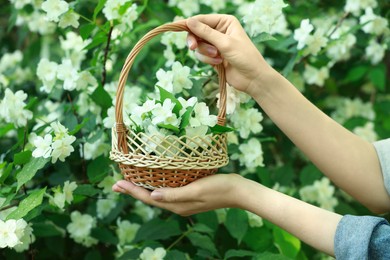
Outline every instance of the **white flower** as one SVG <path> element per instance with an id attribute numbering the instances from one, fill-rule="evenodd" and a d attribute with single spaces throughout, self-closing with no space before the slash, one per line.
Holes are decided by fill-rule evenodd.
<path id="1" fill-rule="evenodd" d="M 83 147 L 83 155 L 86 160 L 89 160 L 94 159 L 100 156 L 101 155 L 107 155 L 110 150 L 110 146 L 111 147 L 106 141 L 105 135 L 103 133 L 102 137 L 95 141 L 91 143 L 90 142 L 86 142 Z"/>
<path id="2" fill-rule="evenodd" d="M 77 187 L 77 186 L 76 182 L 71 182 L 67 181 L 64 183 L 63 192 L 64 193 L 66 202 L 68 202 L 70 204 L 73 200 L 73 192 Z"/>
<path id="3" fill-rule="evenodd" d="M 55 139 L 60 139 L 65 136 L 68 135 L 68 129 L 64 126 L 58 121 L 54 121 L 56 122 L 52 122 L 50 125 L 53 130 L 55 135 Z"/>
<path id="4" fill-rule="evenodd" d="M 260 166 L 264 166 L 263 159 L 263 153 L 262 149 L 261 144 L 256 138 L 252 138 L 246 143 L 244 143 L 239 146 L 240 154 L 236 154 L 232 155 L 233 160 L 234 159 L 239 159 L 240 165 L 242 165 L 246 167 L 249 171 L 253 171 L 256 167 Z"/>
<path id="5" fill-rule="evenodd" d="M 247 211 L 246 212 L 248 216 L 249 226 L 252 227 L 262 227 L 263 225 L 263 219 L 259 216 L 251 212 Z"/>
<path id="6" fill-rule="evenodd" d="M 153 219 L 159 211 L 160 210 L 155 211 L 154 209 L 149 206 L 145 204 L 140 201 L 136 201 L 134 210 L 132 211 L 136 214 L 140 216 L 145 223 Z"/>
<path id="7" fill-rule="evenodd" d="M 359 21 L 361 25 L 365 24 L 362 29 L 365 32 L 371 34 L 379 35 L 383 34 L 385 30 L 388 26 L 388 22 L 385 18 L 378 16 L 374 14 L 372 8 L 366 8 L 365 10 L 365 14 L 360 17 Z"/>
<path id="8" fill-rule="evenodd" d="M 226 92 L 227 90 L 226 97 L 226 114 L 228 115 L 233 114 L 233 113 L 236 109 L 236 107 L 240 105 L 241 101 L 240 96 L 240 92 L 228 84 L 226 86 Z M 216 96 L 218 100 L 217 103 L 217 107 L 220 108 L 220 94 L 219 92 Z"/>
<path id="9" fill-rule="evenodd" d="M 200 146 L 198 145 L 203 143 L 202 139 L 208 139 L 206 135 L 208 130 L 208 126 L 204 125 L 200 125 L 202 126 L 192 127 L 189 126 L 185 128 L 186 134 L 189 138 L 186 139 L 186 144 L 193 148 Z"/>
<path id="10" fill-rule="evenodd" d="M 178 96 L 178 100 L 182 106 L 183 107 L 180 112 L 180 116 L 182 116 L 186 111 L 188 107 L 192 107 L 195 106 L 195 105 L 198 101 L 197 97 L 192 97 L 187 100 L 183 99 L 185 98 L 179 97 Z"/>
<path id="11" fill-rule="evenodd" d="M 95 226 L 96 228 L 96 219 L 91 216 L 87 214 L 82 214 L 78 211 L 73 211 L 71 214 L 71 221 L 72 222 L 67 225 L 67 230 L 69 233 L 71 238 L 73 238 L 76 242 L 81 243 L 87 246 L 98 243 L 97 242 L 97 240 L 93 239 L 94 238 L 90 237 L 91 231 Z"/>
<path id="12" fill-rule="evenodd" d="M 26 5 L 31 3 L 31 0 L 10 0 L 11 3 L 15 5 L 13 6 L 17 9 L 21 9 Z"/>
<path id="13" fill-rule="evenodd" d="M 87 90 L 91 95 L 98 85 L 98 83 L 95 77 L 88 71 L 83 71 L 79 73 L 79 76 L 77 82 L 76 81 L 77 86 L 77 90 Z"/>
<path id="14" fill-rule="evenodd" d="M 176 115 L 172 112 L 175 105 L 170 99 L 165 99 L 162 105 L 157 103 L 152 111 L 152 123 L 155 125 L 162 123 L 163 124 L 169 124 L 174 126 L 178 126 L 180 122 Z"/>
<path id="15" fill-rule="evenodd" d="M 359 136 L 363 139 L 371 143 L 375 141 L 377 141 L 378 137 L 376 133 L 374 128 L 374 124 L 371 122 L 367 122 L 364 126 L 360 127 L 357 127 L 353 129 L 353 133 L 354 133 Z"/>
<path id="16" fill-rule="evenodd" d="M 337 103 L 336 111 L 334 111 L 331 115 L 331 117 L 339 123 L 342 124 L 349 119 L 355 117 L 362 117 L 371 121 L 375 119 L 375 112 L 373 108 L 372 103 L 369 102 L 365 103 L 360 99 L 358 98 L 354 98 L 356 99 L 342 99 L 340 103 L 338 105 Z"/>
<path id="17" fill-rule="evenodd" d="M 201 3 L 205 5 L 210 6 L 213 11 L 213 12 L 217 12 L 225 8 L 226 6 L 226 1 L 224 0 L 200 0 Z"/>
<path id="18" fill-rule="evenodd" d="M 190 68 L 186 66 L 184 66 L 179 62 L 174 62 L 172 66 L 172 71 L 174 75 L 172 85 L 173 83 L 173 94 L 180 93 L 185 89 L 191 89 L 191 88 L 193 84 L 191 80 L 189 79 L 190 75 Z"/>
<path id="19" fill-rule="evenodd" d="M 154 251 L 152 248 L 148 247 L 143 250 L 139 257 L 142 260 L 152 260 L 150 259 L 157 260 L 163 260 L 166 254 L 166 253 L 165 249 L 161 247 L 157 248 Z"/>
<path id="20" fill-rule="evenodd" d="M 262 32 L 271 33 L 282 31 L 288 28 L 281 28 L 281 26 L 287 26 L 287 22 L 283 24 L 284 20 L 279 17 L 283 16 L 282 9 L 287 6 L 282 0 L 271 0 L 267 1 L 259 0 L 254 1 L 256 2 L 245 4 L 239 9 L 239 13 L 243 16 L 243 21 L 245 25 L 245 29 L 248 31 L 251 36 L 256 36 Z M 278 29 L 274 29 L 274 27 L 278 27 Z M 279 23 L 282 22 L 282 24 Z"/>
<path id="21" fill-rule="evenodd" d="M 116 195 L 117 194 L 113 194 L 116 196 L 110 196 L 105 199 L 98 199 L 96 205 L 97 217 L 100 219 L 102 219 L 109 215 L 112 210 L 113 209 L 117 206 Z"/>
<path id="22" fill-rule="evenodd" d="M 61 48 L 65 51 L 72 51 L 78 53 L 85 51 L 83 50 L 89 43 L 89 41 L 88 40 L 84 41 L 81 36 L 76 33 L 72 31 L 70 31 L 66 33 L 65 38 L 61 37 L 60 38 L 60 42 Z"/>
<path id="23" fill-rule="evenodd" d="M 6 53 L 1 57 L 0 62 L 0 73 L 5 71 L 18 65 L 22 60 L 23 59 L 23 55 L 21 51 L 19 50 L 16 51 L 12 53 Z"/>
<path id="24" fill-rule="evenodd" d="M 65 205 L 65 194 L 58 189 L 57 188 L 54 192 L 54 196 L 50 198 L 50 203 L 56 206 L 60 209 L 63 210 Z"/>
<path id="25" fill-rule="evenodd" d="M 193 127 L 204 125 L 211 127 L 215 126 L 217 122 L 217 116 L 213 115 L 210 115 L 209 109 L 205 102 L 198 102 L 194 107 L 195 116 L 191 118 L 190 119 L 190 125 Z"/>
<path id="26" fill-rule="evenodd" d="M 305 186 L 300 189 L 299 192 L 301 199 L 307 202 L 316 202 L 318 199 L 318 193 L 313 185 L 307 185 L 309 186 Z"/>
<path id="27" fill-rule="evenodd" d="M 17 252 L 20 252 L 18 253 L 25 251 L 29 249 L 29 245 L 35 241 L 35 237 L 33 233 L 32 234 L 33 230 L 31 227 L 31 224 L 26 225 L 28 224 L 22 219 L 20 219 L 16 222 L 20 222 L 19 228 L 17 228 L 16 233 L 18 236 L 20 243 L 16 245 L 13 249 Z"/>
<path id="28" fill-rule="evenodd" d="M 54 62 L 51 62 L 45 58 L 42 58 L 38 64 L 37 71 L 36 75 L 37 74 L 38 78 L 42 80 L 43 84 L 41 88 L 41 90 L 47 93 L 50 93 L 56 81 L 57 74 L 58 64 Z"/>
<path id="29" fill-rule="evenodd" d="M 45 35 L 50 34 L 54 32 L 56 28 L 56 24 L 52 22 L 48 22 L 46 18 L 45 14 L 42 13 L 36 10 L 31 14 L 27 22 L 27 25 L 31 32 L 37 32 L 41 34 L 41 35 Z"/>
<path id="30" fill-rule="evenodd" d="M 305 19 L 301 21 L 300 28 L 294 30 L 294 39 L 299 42 L 298 43 L 297 48 L 298 50 L 302 49 L 306 46 L 308 38 L 309 38 L 311 31 L 313 31 L 314 27 L 310 24 L 310 20 L 309 19 Z"/>
<path id="31" fill-rule="evenodd" d="M 12 248 L 18 244 L 20 242 L 16 234 L 16 230 L 17 226 L 16 224 L 16 220 L 12 219 L 5 221 L 0 220 L 0 248 L 5 248 L 7 247 Z"/>
<path id="32" fill-rule="evenodd" d="M 126 11 L 122 17 L 121 22 L 123 23 L 119 24 L 119 30 L 123 32 L 127 29 L 126 28 L 127 26 L 128 30 L 132 30 L 133 28 L 133 23 L 138 17 L 137 8 L 137 4 L 133 3 Z"/>
<path id="33" fill-rule="evenodd" d="M 387 48 L 386 44 L 379 44 L 375 39 L 371 39 L 369 43 L 365 50 L 366 56 L 371 62 L 372 65 L 375 65 L 382 61 L 385 55 L 385 51 Z"/>
<path id="34" fill-rule="evenodd" d="M 52 155 L 52 163 L 55 163 L 58 159 L 63 162 L 65 161 L 65 158 L 69 156 L 74 150 L 74 148 L 70 145 L 77 139 L 73 136 L 68 135 L 58 140 L 55 140 L 52 145 L 53 150 Z"/>
<path id="35" fill-rule="evenodd" d="M 119 217 L 117 220 L 117 226 L 116 233 L 118 237 L 120 246 L 121 245 L 129 244 L 132 242 L 140 227 L 140 225 L 136 223 L 132 223 L 127 220 L 125 220 L 121 221 Z"/>
<path id="36" fill-rule="evenodd" d="M 199 13 L 200 8 L 199 5 L 199 0 L 186 1 L 178 0 L 169 0 L 168 5 L 172 7 L 173 6 L 174 6 L 180 9 L 185 17 L 189 17 L 197 13 Z"/>
<path id="37" fill-rule="evenodd" d="M 98 185 L 98 187 L 103 189 L 102 191 L 107 194 L 113 192 L 112 190 L 112 186 L 118 181 L 122 179 L 123 179 L 122 175 L 114 172 L 113 176 L 110 175 L 105 177 Z"/>
<path id="38" fill-rule="evenodd" d="M 321 30 L 317 30 L 313 35 L 309 35 L 307 39 L 306 40 L 307 49 L 306 50 L 309 54 L 314 55 L 314 56 L 318 54 L 321 49 L 327 45 L 328 40 L 324 35 L 324 34 Z"/>
<path id="39" fill-rule="evenodd" d="M 176 48 L 180 49 L 184 49 L 186 46 L 186 37 L 187 33 L 185 32 L 166 32 L 168 33 L 164 33 L 161 38 L 161 43 L 167 46 L 168 47 L 172 47 L 172 45 L 176 46 Z"/>
<path id="40" fill-rule="evenodd" d="M 71 26 L 78 29 L 79 25 L 78 19 L 81 17 L 78 14 L 72 11 L 70 12 L 68 12 L 62 16 L 61 17 L 58 25 L 62 28 L 67 28 L 65 27 Z"/>
<path id="41" fill-rule="evenodd" d="M 163 69 L 159 69 L 156 74 L 158 81 L 156 84 L 156 86 L 158 86 L 166 90 L 171 93 L 173 92 L 173 83 L 174 75 L 173 71 L 164 71 Z"/>
<path id="42" fill-rule="evenodd" d="M 334 207 L 338 204 L 337 200 L 333 197 L 335 189 L 330 183 L 329 179 L 324 176 L 321 180 L 317 180 L 311 185 L 306 186 L 301 188 L 299 192 L 300 196 L 301 196 L 302 200 L 309 202 L 318 203 L 320 207 L 330 211 L 334 211 Z"/>
<path id="43" fill-rule="evenodd" d="M 43 9 L 46 13 L 46 16 L 49 21 L 58 22 L 59 20 L 59 16 L 68 11 L 69 7 L 69 5 L 66 1 L 60 0 L 46 0 L 46 1 L 42 3 L 42 11 Z"/>
<path id="44" fill-rule="evenodd" d="M 246 138 L 248 137 L 250 133 L 252 133 L 256 134 L 261 132 L 263 128 L 261 124 L 263 117 L 261 112 L 255 108 L 244 109 L 242 108 L 238 108 L 233 114 L 231 117 L 231 121 L 234 127 L 235 128 L 239 130 L 239 133 L 242 138 Z"/>
<path id="45" fill-rule="evenodd" d="M 79 75 L 77 71 L 74 67 L 70 59 L 64 59 L 60 65 L 58 67 L 57 71 L 57 75 L 58 79 L 60 79 L 64 81 L 63 87 L 64 89 L 65 90 L 71 91 L 77 88 L 77 81 L 79 77 Z"/>
<path id="46" fill-rule="evenodd" d="M 361 10 L 363 10 L 367 8 L 373 8 L 377 7 L 377 0 L 347 0 L 344 8 L 345 12 L 350 12 L 354 14 L 356 16 L 360 14 Z"/>
<path id="47" fill-rule="evenodd" d="M 36 148 L 33 152 L 32 155 L 33 157 L 38 158 L 38 157 L 49 158 L 51 155 L 52 149 L 51 144 L 52 146 L 52 137 L 50 134 L 46 134 L 43 139 L 41 136 L 38 136 L 34 139 L 33 144 Z"/>
<path id="48" fill-rule="evenodd" d="M 2 118 L 5 122 L 9 123 L 13 123 L 17 127 L 21 127 L 26 125 L 27 121 L 32 118 L 32 112 L 23 108 L 27 105 L 24 101 L 27 97 L 27 95 L 24 91 L 20 90 L 14 93 L 9 89 L 5 89 L 5 94 L 3 99 L 0 103 L 0 119 Z"/>
<path id="49" fill-rule="evenodd" d="M 112 20 L 120 18 L 121 16 L 119 13 L 119 9 L 122 8 L 120 7 L 126 3 L 126 0 L 107 0 L 102 11 L 108 20 Z"/>
<path id="50" fill-rule="evenodd" d="M 349 59 L 350 55 L 350 52 L 353 46 L 355 45 L 356 41 L 356 36 L 350 33 L 345 36 L 340 38 L 334 43 L 327 48 L 327 55 L 335 62 Z"/>
<path id="51" fill-rule="evenodd" d="M 325 66 L 319 69 L 309 65 L 305 65 L 305 70 L 303 74 L 303 78 L 304 78 L 307 84 L 314 84 L 322 87 L 324 85 L 325 81 L 329 76 L 329 68 Z"/>

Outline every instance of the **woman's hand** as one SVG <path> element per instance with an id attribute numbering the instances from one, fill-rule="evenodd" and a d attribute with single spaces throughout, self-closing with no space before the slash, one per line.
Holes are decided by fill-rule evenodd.
<path id="1" fill-rule="evenodd" d="M 180 215 L 186 216 L 219 208 L 234 207 L 240 207 L 239 188 L 245 186 L 245 179 L 239 175 L 235 174 L 217 174 L 211 176 L 205 177 L 180 188 L 165 188 L 157 189 L 152 192 L 137 186 L 130 182 L 123 180 L 119 181 L 112 186 L 113 191 L 129 195 L 148 204 L 166 209 Z"/>
<path id="2" fill-rule="evenodd" d="M 189 48 L 196 51 L 195 56 L 203 62 L 213 65 L 219 64 L 223 62 L 226 71 L 226 75 L 228 83 L 237 89 L 245 92 L 251 95 L 255 92 L 255 88 L 261 87 L 261 84 L 264 78 L 272 74 L 273 69 L 267 64 L 262 56 L 245 32 L 240 23 L 234 16 L 226 15 L 210 14 L 212 15 L 200 15 L 187 19 L 187 25 L 192 32 L 188 34 L 187 43 Z"/>

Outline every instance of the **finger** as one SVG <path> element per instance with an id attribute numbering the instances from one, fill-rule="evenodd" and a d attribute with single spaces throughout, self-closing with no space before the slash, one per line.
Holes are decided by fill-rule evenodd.
<path id="1" fill-rule="evenodd" d="M 223 60 L 220 56 L 214 57 L 210 57 L 202 54 L 198 52 L 195 52 L 195 54 L 196 58 L 205 63 L 207 63 L 211 65 L 217 65 L 222 63 L 223 61 Z"/>
<path id="2" fill-rule="evenodd" d="M 153 204 L 154 200 L 152 200 L 150 194 L 151 192 L 141 187 L 137 186 L 131 182 L 123 180 L 120 180 L 114 185 L 116 189 L 123 193 L 127 194 L 131 196 L 136 199 L 143 201 L 145 203 L 149 204 Z"/>
<path id="3" fill-rule="evenodd" d="M 187 203 L 191 203 L 196 202 L 199 198 L 200 188 L 200 184 L 206 177 L 201 179 L 196 182 L 191 183 L 185 186 L 176 188 L 162 188 L 154 190 L 151 194 L 151 198 L 157 201 L 171 203 L 175 203 L 178 205 L 179 202 Z"/>
<path id="4" fill-rule="evenodd" d="M 219 47 L 220 43 L 226 41 L 226 35 L 216 30 L 212 29 L 209 25 L 205 24 L 194 18 L 189 18 L 187 21 L 187 25 L 191 32 L 197 36 L 203 39 L 220 49 Z"/>
<path id="5" fill-rule="evenodd" d="M 196 36 L 190 32 L 187 35 L 187 45 L 190 50 L 195 50 L 198 46 L 198 40 Z"/>
<path id="6" fill-rule="evenodd" d="M 195 50 L 199 53 L 203 55 L 208 56 L 214 58 L 218 56 L 219 55 L 218 51 L 216 47 L 210 44 L 202 42 L 198 42 L 198 48 Z"/>

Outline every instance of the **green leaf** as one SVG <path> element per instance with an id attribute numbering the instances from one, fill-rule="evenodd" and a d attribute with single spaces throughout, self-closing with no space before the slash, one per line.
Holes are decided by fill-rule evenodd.
<path id="1" fill-rule="evenodd" d="M 242 240 L 246 233 L 248 229 L 248 216 L 246 212 L 242 210 L 233 208 L 232 208 L 228 210 L 226 218 L 225 225 L 231 236 L 237 239 L 239 244 Z"/>
<path id="2" fill-rule="evenodd" d="M 272 247 L 273 239 L 272 234 L 269 228 L 263 227 L 257 227 L 255 228 L 250 228 L 246 234 L 243 239 L 243 242 L 251 249 L 257 252 L 261 252 L 264 251 L 269 248 Z"/>
<path id="3" fill-rule="evenodd" d="M 235 131 L 236 129 L 230 127 L 224 126 L 223 126 L 216 124 L 215 126 L 211 127 L 210 128 L 211 133 L 216 134 L 221 134 L 223 133 Z"/>
<path id="4" fill-rule="evenodd" d="M 197 223 L 191 227 L 195 231 L 202 233 L 207 233 L 212 234 L 214 232 L 213 229 L 212 229 L 206 225 L 201 223 Z"/>
<path id="5" fill-rule="evenodd" d="M 87 175 L 91 183 L 93 183 L 100 182 L 108 173 L 110 169 L 109 166 L 111 162 L 106 156 L 103 155 L 98 157 L 88 164 L 87 169 Z"/>
<path id="6" fill-rule="evenodd" d="M 38 170 L 42 169 L 49 161 L 51 159 L 47 158 L 40 157 L 38 158 L 32 157 L 32 158 L 22 169 L 17 175 L 16 177 L 18 185 L 17 186 L 17 190 L 19 190 L 22 185 L 23 185 L 34 177 Z"/>
<path id="7" fill-rule="evenodd" d="M 7 216 L 7 220 L 10 219 L 20 219 L 24 217 L 26 215 L 32 210 L 41 204 L 46 190 L 46 186 L 45 188 L 38 190 L 36 190 L 29 194 L 26 198 L 22 200 L 17 208 L 17 209 L 12 212 Z"/>
<path id="8" fill-rule="evenodd" d="M 315 181 L 321 178 L 322 174 L 317 167 L 313 164 L 309 164 L 303 168 L 299 175 L 300 181 L 303 187 L 304 186 L 305 186 L 313 184 L 314 182 Z"/>
<path id="9" fill-rule="evenodd" d="M 180 125 L 180 129 L 185 129 L 188 125 L 190 121 L 191 115 L 193 111 L 194 107 L 192 106 L 186 108 L 186 112 L 182 115 L 182 117 Z"/>
<path id="10" fill-rule="evenodd" d="M 384 64 L 382 63 L 372 68 L 369 72 L 369 77 L 372 82 L 377 89 L 381 91 L 383 91 L 385 90 L 386 80 L 386 68 Z"/>
<path id="11" fill-rule="evenodd" d="M 202 249 L 204 249 L 210 252 L 215 256 L 219 256 L 219 254 L 214 243 L 209 236 L 200 234 L 201 233 L 194 232 L 187 235 L 188 238 L 191 242 L 194 247 L 198 247 Z"/>
<path id="12" fill-rule="evenodd" d="M 84 39 L 82 40 L 86 40 L 89 37 L 92 32 L 96 27 L 96 25 L 94 24 L 85 24 L 81 26 L 80 27 L 79 32 L 80 30 L 80 36 Z"/>
<path id="13" fill-rule="evenodd" d="M 167 259 L 182 260 L 188 260 L 188 258 L 185 253 L 181 252 L 177 250 L 169 250 L 167 253 L 165 258 L 163 259 Z"/>
<path id="14" fill-rule="evenodd" d="M 277 39 L 270 34 L 265 32 L 263 32 L 257 36 L 253 38 L 253 41 L 256 43 L 260 43 L 270 41 L 277 41 Z"/>
<path id="15" fill-rule="evenodd" d="M 101 34 L 97 35 L 93 38 L 91 43 L 84 47 L 84 50 L 89 50 L 95 47 L 107 42 L 107 35 L 99 35 Z"/>
<path id="16" fill-rule="evenodd" d="M 170 124 L 157 124 L 158 127 L 166 129 L 171 131 L 175 133 L 175 134 L 179 134 L 180 130 L 179 128 L 174 126 Z"/>
<path id="17" fill-rule="evenodd" d="M 76 189 L 74 190 L 73 194 L 78 195 L 89 196 L 91 197 L 101 192 L 100 191 L 100 190 L 95 188 L 90 184 L 81 184 L 83 185 L 78 185 Z"/>
<path id="18" fill-rule="evenodd" d="M 182 232 L 179 227 L 179 225 L 177 221 L 169 220 L 163 220 L 156 218 L 141 226 L 136 235 L 134 239 L 133 243 L 137 243 L 144 240 L 163 240 L 171 237 L 174 236 L 180 235 Z"/>
<path id="19" fill-rule="evenodd" d="M 63 231 L 52 223 L 48 221 L 49 222 L 34 223 L 33 225 L 34 235 L 38 237 L 45 237 L 62 236 L 64 235 L 64 231 Z"/>
<path id="20" fill-rule="evenodd" d="M 115 245 L 118 244 L 118 239 L 112 232 L 105 228 L 97 228 L 93 229 L 91 234 L 92 236 L 93 237 L 104 243 L 109 244 Z"/>
<path id="21" fill-rule="evenodd" d="M 224 259 L 228 259 L 234 257 L 238 257 L 240 258 L 250 256 L 254 256 L 258 254 L 252 251 L 244 250 L 229 249 L 225 254 Z"/>
<path id="22" fill-rule="evenodd" d="M 98 4 L 97 5 L 94 10 L 93 17 L 93 21 L 96 21 L 96 18 L 99 13 L 103 8 L 107 0 L 99 0 Z"/>
<path id="23" fill-rule="evenodd" d="M 368 70 L 368 67 L 364 65 L 360 65 L 362 66 L 358 66 L 354 67 L 348 71 L 348 73 L 342 82 L 345 84 L 346 83 L 354 82 L 362 79 L 366 74 Z"/>
<path id="24" fill-rule="evenodd" d="M 74 135 L 82 129 L 86 124 L 89 120 L 89 118 L 84 118 L 82 122 L 81 123 L 76 125 L 71 132 L 70 130 L 69 133 L 70 135 Z"/>
<path id="25" fill-rule="evenodd" d="M 22 165 L 28 163 L 30 160 L 32 156 L 32 151 L 28 150 L 26 151 L 20 152 L 14 155 L 14 164 L 18 165 Z"/>
<path id="26" fill-rule="evenodd" d="M 280 254 L 276 254 L 269 252 L 266 252 L 259 254 L 252 259 L 253 260 L 291 260 L 291 258 L 285 256 Z"/>
<path id="27" fill-rule="evenodd" d="M 297 54 L 299 53 L 296 53 L 292 55 L 292 56 L 285 67 L 284 68 L 281 73 L 284 77 L 286 77 L 290 74 L 294 67 L 297 61 L 298 61 L 300 57 L 301 56 Z"/>
<path id="28" fill-rule="evenodd" d="M 178 117 L 180 116 L 180 112 L 183 107 L 180 102 L 176 98 L 173 94 L 164 89 L 159 86 L 157 86 L 160 92 L 160 101 L 163 103 L 165 99 L 170 99 L 175 105 L 173 109 L 173 111 L 176 115 Z"/>
<path id="29" fill-rule="evenodd" d="M 2 125 L 0 129 L 0 137 L 2 137 L 7 134 L 10 130 L 14 129 L 14 126 L 11 122 L 10 124 Z"/>
<path id="30" fill-rule="evenodd" d="M 273 233 L 275 244 L 281 253 L 286 256 L 295 259 L 301 248 L 301 244 L 300 240 L 284 230 L 274 225 L 273 229 Z"/>
<path id="31" fill-rule="evenodd" d="M 112 100 L 110 96 L 104 88 L 100 85 L 99 85 L 91 95 L 91 99 L 97 104 L 102 107 L 103 110 L 106 110 L 112 106 Z"/>

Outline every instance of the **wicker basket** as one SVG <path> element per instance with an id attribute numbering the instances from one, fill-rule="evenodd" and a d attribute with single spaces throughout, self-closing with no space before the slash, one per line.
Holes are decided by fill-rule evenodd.
<path id="1" fill-rule="evenodd" d="M 126 127 L 123 122 L 123 99 L 124 88 L 128 75 L 130 69 L 137 55 L 146 43 L 154 37 L 161 33 L 169 31 L 189 31 L 184 20 L 182 20 L 160 26 L 147 33 L 134 47 L 127 58 L 121 72 L 117 91 L 116 102 L 116 124 L 112 131 L 112 149 L 110 153 L 110 157 L 113 161 L 117 162 L 125 179 L 145 188 L 152 189 L 163 187 L 178 187 L 183 186 L 195 180 L 215 173 L 220 167 L 224 166 L 228 163 L 228 159 L 226 141 L 226 134 L 217 134 L 205 136 L 197 136 L 193 137 L 183 136 L 149 136 L 143 133 L 136 133 Z M 224 67 L 221 65 L 216 67 L 219 75 L 220 107 L 218 117 L 218 125 L 225 125 L 226 101 L 226 83 Z"/>

